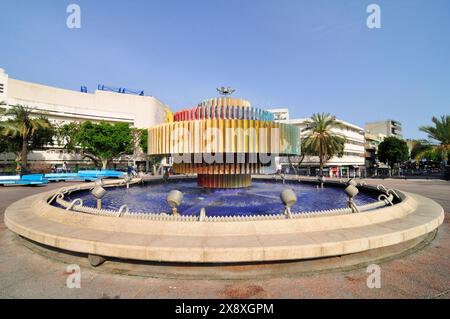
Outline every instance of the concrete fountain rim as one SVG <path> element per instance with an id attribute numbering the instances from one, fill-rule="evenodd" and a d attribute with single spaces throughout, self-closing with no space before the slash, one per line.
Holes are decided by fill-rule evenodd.
<path id="1" fill-rule="evenodd" d="M 56 191 L 47 192 L 25 198 L 10 205 L 5 212 L 5 223 L 10 230 L 28 239 L 51 247 L 85 254 L 119 258 L 152 261 L 202 263 L 221 263 L 296 260 L 344 255 L 398 244 L 427 234 L 435 230 L 443 222 L 444 214 L 442 207 L 430 199 L 416 194 L 397 191 L 402 195 L 402 201 L 392 206 L 355 214 L 327 215 L 304 218 L 223 222 L 176 221 L 121 218 L 110 216 L 100 216 L 66 210 L 49 205 L 47 201 Z M 106 183 L 115 184 L 114 180 Z"/>

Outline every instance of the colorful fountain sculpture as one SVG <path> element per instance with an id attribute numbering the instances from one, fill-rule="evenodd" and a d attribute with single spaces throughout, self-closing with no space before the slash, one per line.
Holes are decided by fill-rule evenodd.
<path id="1" fill-rule="evenodd" d="M 294 156 L 300 154 L 300 131 L 298 127 L 292 125 L 275 122 L 273 114 L 267 111 L 252 107 L 247 100 L 225 96 L 206 100 L 196 107 L 179 111 L 174 114 L 173 121 L 149 128 L 148 155 L 156 155 L 173 156 L 173 169 L 176 173 L 185 174 L 197 174 L 197 181 L 199 186 L 207 188 L 237 188 L 251 186 L 251 174 L 261 174 L 264 167 L 272 166 L 275 156 Z"/>

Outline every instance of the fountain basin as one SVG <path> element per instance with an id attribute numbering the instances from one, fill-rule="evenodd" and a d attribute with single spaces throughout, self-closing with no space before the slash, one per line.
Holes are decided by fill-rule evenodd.
<path id="1" fill-rule="evenodd" d="M 112 215 L 107 212 L 103 215 L 67 210 L 49 205 L 48 200 L 55 197 L 55 191 L 48 192 L 22 199 L 8 207 L 5 212 L 5 223 L 9 229 L 26 238 L 48 246 L 75 252 L 128 259 L 174 262 L 208 263 L 239 262 L 256 262 L 318 258 L 350 254 L 398 244 L 424 235 L 433 231 L 443 222 L 444 214 L 442 207 L 433 201 L 420 195 L 397 191 L 402 200 L 394 205 L 356 213 L 340 210 L 298 214 L 290 219 L 282 215 L 264 217 L 260 216 L 223 218 L 216 217 L 201 221 L 195 216 L 144 216 L 120 217 Z M 92 183 L 72 188 L 94 187 Z M 118 181 L 106 181 L 111 186 Z"/>
<path id="2" fill-rule="evenodd" d="M 291 211 L 300 213 L 345 208 L 347 207 L 347 196 L 341 187 L 331 185 L 323 189 L 317 188 L 317 185 L 310 183 L 300 183 L 296 181 L 288 181 L 284 183 L 271 179 L 255 180 L 250 187 L 234 189 L 212 189 L 198 187 L 194 179 L 181 179 L 173 180 L 169 183 L 149 183 L 136 185 L 127 190 L 120 187 L 110 187 L 102 201 L 102 207 L 113 211 L 118 209 L 123 205 L 127 205 L 130 211 L 138 213 L 171 214 L 172 209 L 166 201 L 167 194 L 173 190 L 181 191 L 184 196 L 181 204 L 178 208 L 178 213 L 184 216 L 199 216 L 200 209 L 205 208 L 207 215 L 212 217 L 241 216 L 275 216 L 283 213 L 284 206 L 280 199 L 280 193 L 287 188 L 292 189 L 296 194 L 298 199 Z M 96 198 L 87 189 L 78 191 L 65 195 L 65 201 L 70 202 L 76 199 L 82 199 L 85 207 L 96 207 Z M 357 205 L 366 205 L 377 201 L 378 191 L 366 191 L 358 195 L 355 200 Z"/>

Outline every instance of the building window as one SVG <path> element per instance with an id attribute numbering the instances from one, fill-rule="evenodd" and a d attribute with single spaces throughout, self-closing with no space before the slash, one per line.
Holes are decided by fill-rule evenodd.
<path id="1" fill-rule="evenodd" d="M 360 146 L 364 146 L 365 144 L 363 142 L 359 142 L 350 140 L 346 140 L 346 144 L 356 145 Z"/>
<path id="2" fill-rule="evenodd" d="M 348 152 L 347 152 L 344 152 L 344 156 L 351 156 L 364 157 L 365 155 L 365 153 Z"/>

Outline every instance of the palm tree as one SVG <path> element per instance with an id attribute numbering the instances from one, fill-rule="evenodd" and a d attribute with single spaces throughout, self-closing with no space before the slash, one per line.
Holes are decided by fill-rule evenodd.
<path id="1" fill-rule="evenodd" d="M 306 127 L 302 131 L 304 134 L 302 145 L 302 150 L 306 150 L 308 153 L 313 154 L 319 157 L 319 175 L 323 177 L 323 168 L 325 163 L 334 156 L 343 156 L 344 145 L 346 140 L 345 137 L 337 133 L 333 132 L 333 128 L 338 128 L 342 125 L 336 120 L 336 118 L 328 113 L 318 113 L 313 115 L 306 123 Z"/>
<path id="2" fill-rule="evenodd" d="M 434 123 L 434 126 L 423 126 L 418 129 L 428 134 L 428 137 L 432 139 L 440 142 L 440 144 L 435 148 L 439 151 L 446 155 L 448 161 L 450 158 L 450 115 L 444 115 L 439 119 L 435 117 L 432 118 L 432 122 Z"/>
<path id="3" fill-rule="evenodd" d="M 21 142 L 20 161 L 22 170 L 26 168 L 27 166 L 28 145 L 39 129 L 48 129 L 51 125 L 46 118 L 40 117 L 35 118 L 31 116 L 32 112 L 32 109 L 20 105 L 16 105 L 9 109 L 8 109 L 2 113 L 3 116 L 10 117 L 10 120 L 2 122 L 0 125 L 0 135 L 4 137 L 20 138 Z"/>

